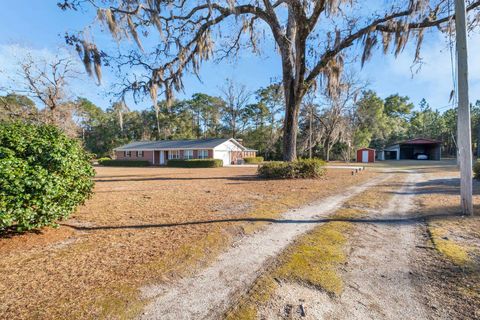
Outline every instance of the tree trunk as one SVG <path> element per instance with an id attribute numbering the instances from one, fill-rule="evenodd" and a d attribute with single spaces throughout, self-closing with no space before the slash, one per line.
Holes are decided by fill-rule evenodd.
<path id="1" fill-rule="evenodd" d="M 156 123 L 157 129 L 158 139 L 161 139 L 161 131 L 160 126 L 159 115 L 160 114 L 156 113 Z"/>
<path id="2" fill-rule="evenodd" d="M 285 102 L 286 105 L 284 125 L 283 142 L 283 155 L 284 161 L 294 161 L 298 158 L 296 149 L 297 143 L 298 122 L 300 106 L 304 95 L 307 89 L 304 82 L 304 77 L 306 69 L 306 63 L 305 52 L 308 33 L 305 28 L 298 28 L 296 19 L 296 14 L 291 6 L 289 5 L 288 23 L 287 27 L 291 44 L 283 44 L 289 46 L 287 50 L 281 48 L 282 56 L 282 73 Z M 282 47 L 282 43 L 278 44 Z"/>
<path id="3" fill-rule="evenodd" d="M 331 142 L 329 138 L 328 138 L 325 143 L 324 146 L 324 157 L 326 162 L 329 162 L 329 158 L 331 147 Z"/>
<path id="4" fill-rule="evenodd" d="M 197 121 L 196 125 L 197 125 L 196 135 L 197 139 L 200 139 L 201 138 L 201 134 L 202 130 L 201 131 L 200 116 L 200 111 L 197 111 Z"/>
<path id="5" fill-rule="evenodd" d="M 300 92 L 295 84 L 296 82 L 294 78 L 285 79 L 285 71 L 284 74 L 284 91 L 286 108 L 285 109 L 285 113 L 283 139 L 283 161 L 295 161 L 297 158 L 297 151 L 296 149 L 297 143 L 298 121 L 300 106 L 302 99 L 302 95 L 298 93 Z"/>
<path id="6" fill-rule="evenodd" d="M 288 99 L 286 106 L 284 125 L 283 142 L 283 157 L 284 161 L 295 161 L 297 158 L 296 146 L 297 144 L 298 120 L 298 113 L 300 106 L 300 102 L 295 99 Z"/>

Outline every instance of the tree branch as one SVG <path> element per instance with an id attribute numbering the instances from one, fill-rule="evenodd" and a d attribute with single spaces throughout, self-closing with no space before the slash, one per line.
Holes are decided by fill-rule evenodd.
<path id="1" fill-rule="evenodd" d="M 306 78 L 305 83 L 307 87 L 311 86 L 313 82 L 330 60 L 332 59 L 343 50 L 352 45 L 357 40 L 361 38 L 368 33 L 377 31 L 384 32 L 397 32 L 401 31 L 399 25 L 391 26 L 387 26 L 385 23 L 399 18 L 406 17 L 413 13 L 410 8 L 409 10 L 398 12 L 379 19 L 375 20 L 365 27 L 352 34 L 351 34 L 342 40 L 332 49 L 325 52 Z M 408 29 L 417 29 L 433 27 L 441 25 L 441 24 L 455 19 L 455 15 L 451 15 L 443 18 L 431 21 L 413 22 L 408 24 Z M 476 1 L 468 6 L 466 10 L 470 11 L 480 6 L 480 1 Z"/>

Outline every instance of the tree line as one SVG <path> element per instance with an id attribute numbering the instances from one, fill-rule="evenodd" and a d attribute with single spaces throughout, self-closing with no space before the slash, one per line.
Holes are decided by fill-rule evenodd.
<path id="1" fill-rule="evenodd" d="M 170 105 L 165 101 L 159 102 L 157 106 L 142 110 L 131 110 L 124 101 L 116 102 L 106 108 L 101 108 L 85 98 L 77 98 L 72 101 L 64 101 L 54 108 L 38 108 L 35 102 L 28 96 L 16 93 L 0 96 L 0 122 L 24 121 L 56 124 L 69 135 L 81 140 L 86 149 L 99 157 L 111 155 L 113 148 L 132 141 L 144 140 L 223 138 L 231 137 L 243 140 L 247 146 L 258 150 L 258 154 L 269 160 L 279 160 L 283 159 L 282 140 L 284 125 L 284 97 L 281 84 L 272 84 L 252 92 L 231 80 L 227 80 L 225 87 L 220 89 L 219 97 L 197 92 L 187 99 L 176 99 Z M 444 156 L 456 156 L 456 109 L 439 110 L 431 107 L 424 98 L 416 108 L 407 96 L 393 94 L 383 99 L 376 92 L 354 82 L 345 81 L 346 85 L 341 95 L 334 98 L 326 94 L 320 95 L 310 94 L 305 98 L 300 109 L 297 153 L 303 158 L 318 157 L 328 160 L 352 161 L 356 148 L 365 147 L 382 148 L 402 140 L 419 137 L 442 140 Z M 470 107 L 472 111 L 472 134 L 474 151 L 480 147 L 480 101 Z"/>

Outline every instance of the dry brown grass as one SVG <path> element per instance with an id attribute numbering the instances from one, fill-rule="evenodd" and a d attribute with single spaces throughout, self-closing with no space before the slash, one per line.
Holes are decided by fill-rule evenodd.
<path id="1" fill-rule="evenodd" d="M 263 224 L 251 222 L 214 222 L 223 219 L 254 217 L 273 217 L 290 208 L 343 191 L 349 186 L 367 180 L 378 173 L 367 171 L 352 178 L 349 170 L 330 170 L 324 180 L 255 180 L 255 168 L 178 169 L 172 168 L 97 168 L 95 195 L 58 229 L 47 228 L 38 233 L 30 233 L 9 238 L 0 238 L 0 319 L 55 319 L 132 318 L 141 310 L 145 302 L 140 299 L 139 288 L 150 283 L 167 282 L 186 275 L 194 269 L 207 264 L 236 237 L 256 229 Z M 205 223 L 188 224 L 200 221 Z"/>

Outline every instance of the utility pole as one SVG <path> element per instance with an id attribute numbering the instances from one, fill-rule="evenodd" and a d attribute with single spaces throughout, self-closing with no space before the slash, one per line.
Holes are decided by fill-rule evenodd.
<path id="1" fill-rule="evenodd" d="M 468 215 L 473 215 L 472 186 L 472 160 L 471 137 L 471 128 L 470 109 L 468 93 L 468 65 L 467 42 L 466 13 L 465 0 L 455 0 L 455 16 L 456 38 L 457 64 L 457 69 L 458 113 L 458 123 L 457 127 L 458 133 L 458 154 L 460 161 L 461 203 L 462 213 Z"/>

